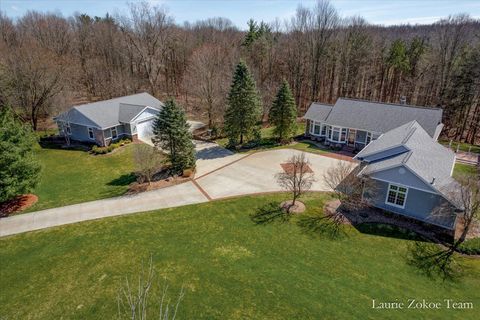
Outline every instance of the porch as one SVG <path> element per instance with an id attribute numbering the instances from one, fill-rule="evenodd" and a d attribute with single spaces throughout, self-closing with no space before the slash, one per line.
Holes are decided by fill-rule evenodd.
<path id="1" fill-rule="evenodd" d="M 353 128 L 349 128 L 332 125 L 325 123 L 309 120 L 308 119 L 305 135 L 314 141 L 320 142 L 325 146 L 338 151 L 345 151 L 354 154 L 360 151 L 371 141 L 379 137 L 381 133 L 374 132 Z"/>

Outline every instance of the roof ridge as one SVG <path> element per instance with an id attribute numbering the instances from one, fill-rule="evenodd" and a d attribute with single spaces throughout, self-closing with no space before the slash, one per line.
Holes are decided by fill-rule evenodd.
<path id="1" fill-rule="evenodd" d="M 402 164 L 406 164 L 406 163 L 409 159 L 413 153 L 413 151 L 409 150 L 411 151 L 408 151 L 404 159 L 402 160 Z"/>
<path id="2" fill-rule="evenodd" d="M 411 105 L 396 103 L 384 102 L 378 101 L 374 101 L 363 99 L 355 98 L 341 97 L 337 99 L 338 102 L 338 99 L 350 100 L 355 101 L 364 102 L 376 104 L 390 105 L 395 106 L 405 107 L 412 108 L 424 109 L 435 110 L 443 110 L 442 108 L 434 107 L 421 106 Z"/>
<path id="3" fill-rule="evenodd" d="M 411 137 L 415 132 L 417 129 L 417 127 L 414 127 L 410 126 L 409 131 L 405 137 L 402 141 L 401 143 L 402 145 L 406 144 Z M 413 123 L 412 124 L 413 126 Z"/>
<path id="4" fill-rule="evenodd" d="M 135 93 L 133 94 L 116 97 L 109 99 L 103 100 L 99 100 L 85 103 L 73 106 L 72 106 L 73 108 L 90 105 L 93 104 L 101 102 L 111 102 L 122 98 L 134 96 L 147 93 L 148 94 L 147 92 L 142 92 L 138 93 Z"/>

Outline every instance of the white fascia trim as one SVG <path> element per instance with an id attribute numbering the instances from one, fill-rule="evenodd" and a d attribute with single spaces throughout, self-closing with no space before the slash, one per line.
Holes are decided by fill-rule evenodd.
<path id="1" fill-rule="evenodd" d="M 136 120 L 145 110 L 150 109 L 154 111 L 160 112 L 159 111 L 161 110 L 148 106 L 147 106 L 139 112 L 135 117 L 130 120 L 130 123 L 137 121 Z"/>

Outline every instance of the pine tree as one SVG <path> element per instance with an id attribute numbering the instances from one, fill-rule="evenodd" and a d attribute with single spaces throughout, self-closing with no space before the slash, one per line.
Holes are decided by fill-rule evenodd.
<path id="1" fill-rule="evenodd" d="M 15 119 L 8 108 L 0 105 L 0 202 L 6 201 L 18 195 L 31 192 L 39 180 L 41 167 L 34 155 L 34 146 L 36 141 L 36 137 L 30 128 L 22 124 Z"/>
<path id="2" fill-rule="evenodd" d="M 260 101 L 256 87 L 255 82 L 246 65 L 243 61 L 239 62 L 234 73 L 233 80 L 228 98 L 228 104 L 225 115 L 225 131 L 231 146 L 237 145 L 238 143 L 243 144 L 245 140 L 252 139 L 261 114 L 261 108 Z"/>
<path id="3" fill-rule="evenodd" d="M 192 138 L 184 111 L 178 106 L 174 100 L 168 100 L 163 107 L 155 120 L 153 128 L 154 138 L 152 139 L 156 147 L 159 147 L 168 152 L 168 158 L 171 163 L 172 169 L 177 172 L 182 172 L 183 170 L 195 167 L 195 153 L 194 146 L 191 140 Z"/>
<path id="4" fill-rule="evenodd" d="M 296 120 L 297 110 L 293 96 L 288 83 L 285 79 L 281 85 L 269 113 L 269 123 L 274 126 L 273 135 L 282 143 L 290 141 L 296 130 Z"/>

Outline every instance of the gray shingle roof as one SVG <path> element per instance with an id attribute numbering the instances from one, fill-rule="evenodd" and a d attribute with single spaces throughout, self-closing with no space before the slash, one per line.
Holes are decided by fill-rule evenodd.
<path id="1" fill-rule="evenodd" d="M 412 128 L 413 129 L 420 125 L 416 121 L 412 121 L 393 129 L 382 135 L 381 135 L 379 139 L 375 140 L 370 143 L 358 153 L 355 157 L 357 159 L 361 159 L 387 150 L 392 149 L 399 146 L 404 146 L 406 140 L 412 132 Z M 405 148 L 403 148 L 404 151 L 409 151 Z M 402 148 L 400 148 L 399 153 Z"/>
<path id="2" fill-rule="evenodd" d="M 91 103 L 76 106 L 63 113 L 55 118 L 87 126 L 93 126 L 101 128 L 108 128 L 120 124 L 120 122 L 128 122 L 132 119 L 142 110 L 147 106 L 157 109 L 160 109 L 164 104 L 146 92 L 137 94 Z"/>
<path id="3" fill-rule="evenodd" d="M 325 121 L 330 113 L 333 107 L 332 105 L 322 104 L 314 102 L 310 105 L 310 106 L 307 112 L 304 116 L 305 119 L 307 119 L 319 121 Z"/>
<path id="4" fill-rule="evenodd" d="M 455 154 L 449 149 L 436 142 L 416 121 L 413 121 L 390 131 L 384 134 L 372 142 L 355 157 L 359 158 L 377 153 L 390 149 L 390 144 L 400 142 L 401 145 L 405 147 L 405 151 L 389 157 L 370 163 L 363 169 L 362 173 L 367 175 L 371 173 L 384 170 L 399 165 L 404 165 L 428 184 L 448 199 L 450 197 L 448 193 L 457 185 L 456 181 L 450 176 L 455 162 Z"/>
<path id="5" fill-rule="evenodd" d="M 344 98 L 339 98 L 328 115 L 325 120 L 322 113 L 317 120 L 315 117 L 316 104 L 312 104 L 314 111 L 308 110 L 306 116 L 311 116 L 313 120 L 324 121 L 328 124 L 376 132 L 385 133 L 406 123 L 415 120 L 420 124 L 431 137 L 434 137 L 437 127 L 442 122 L 442 109 L 421 107 L 396 104 L 374 102 Z"/>

